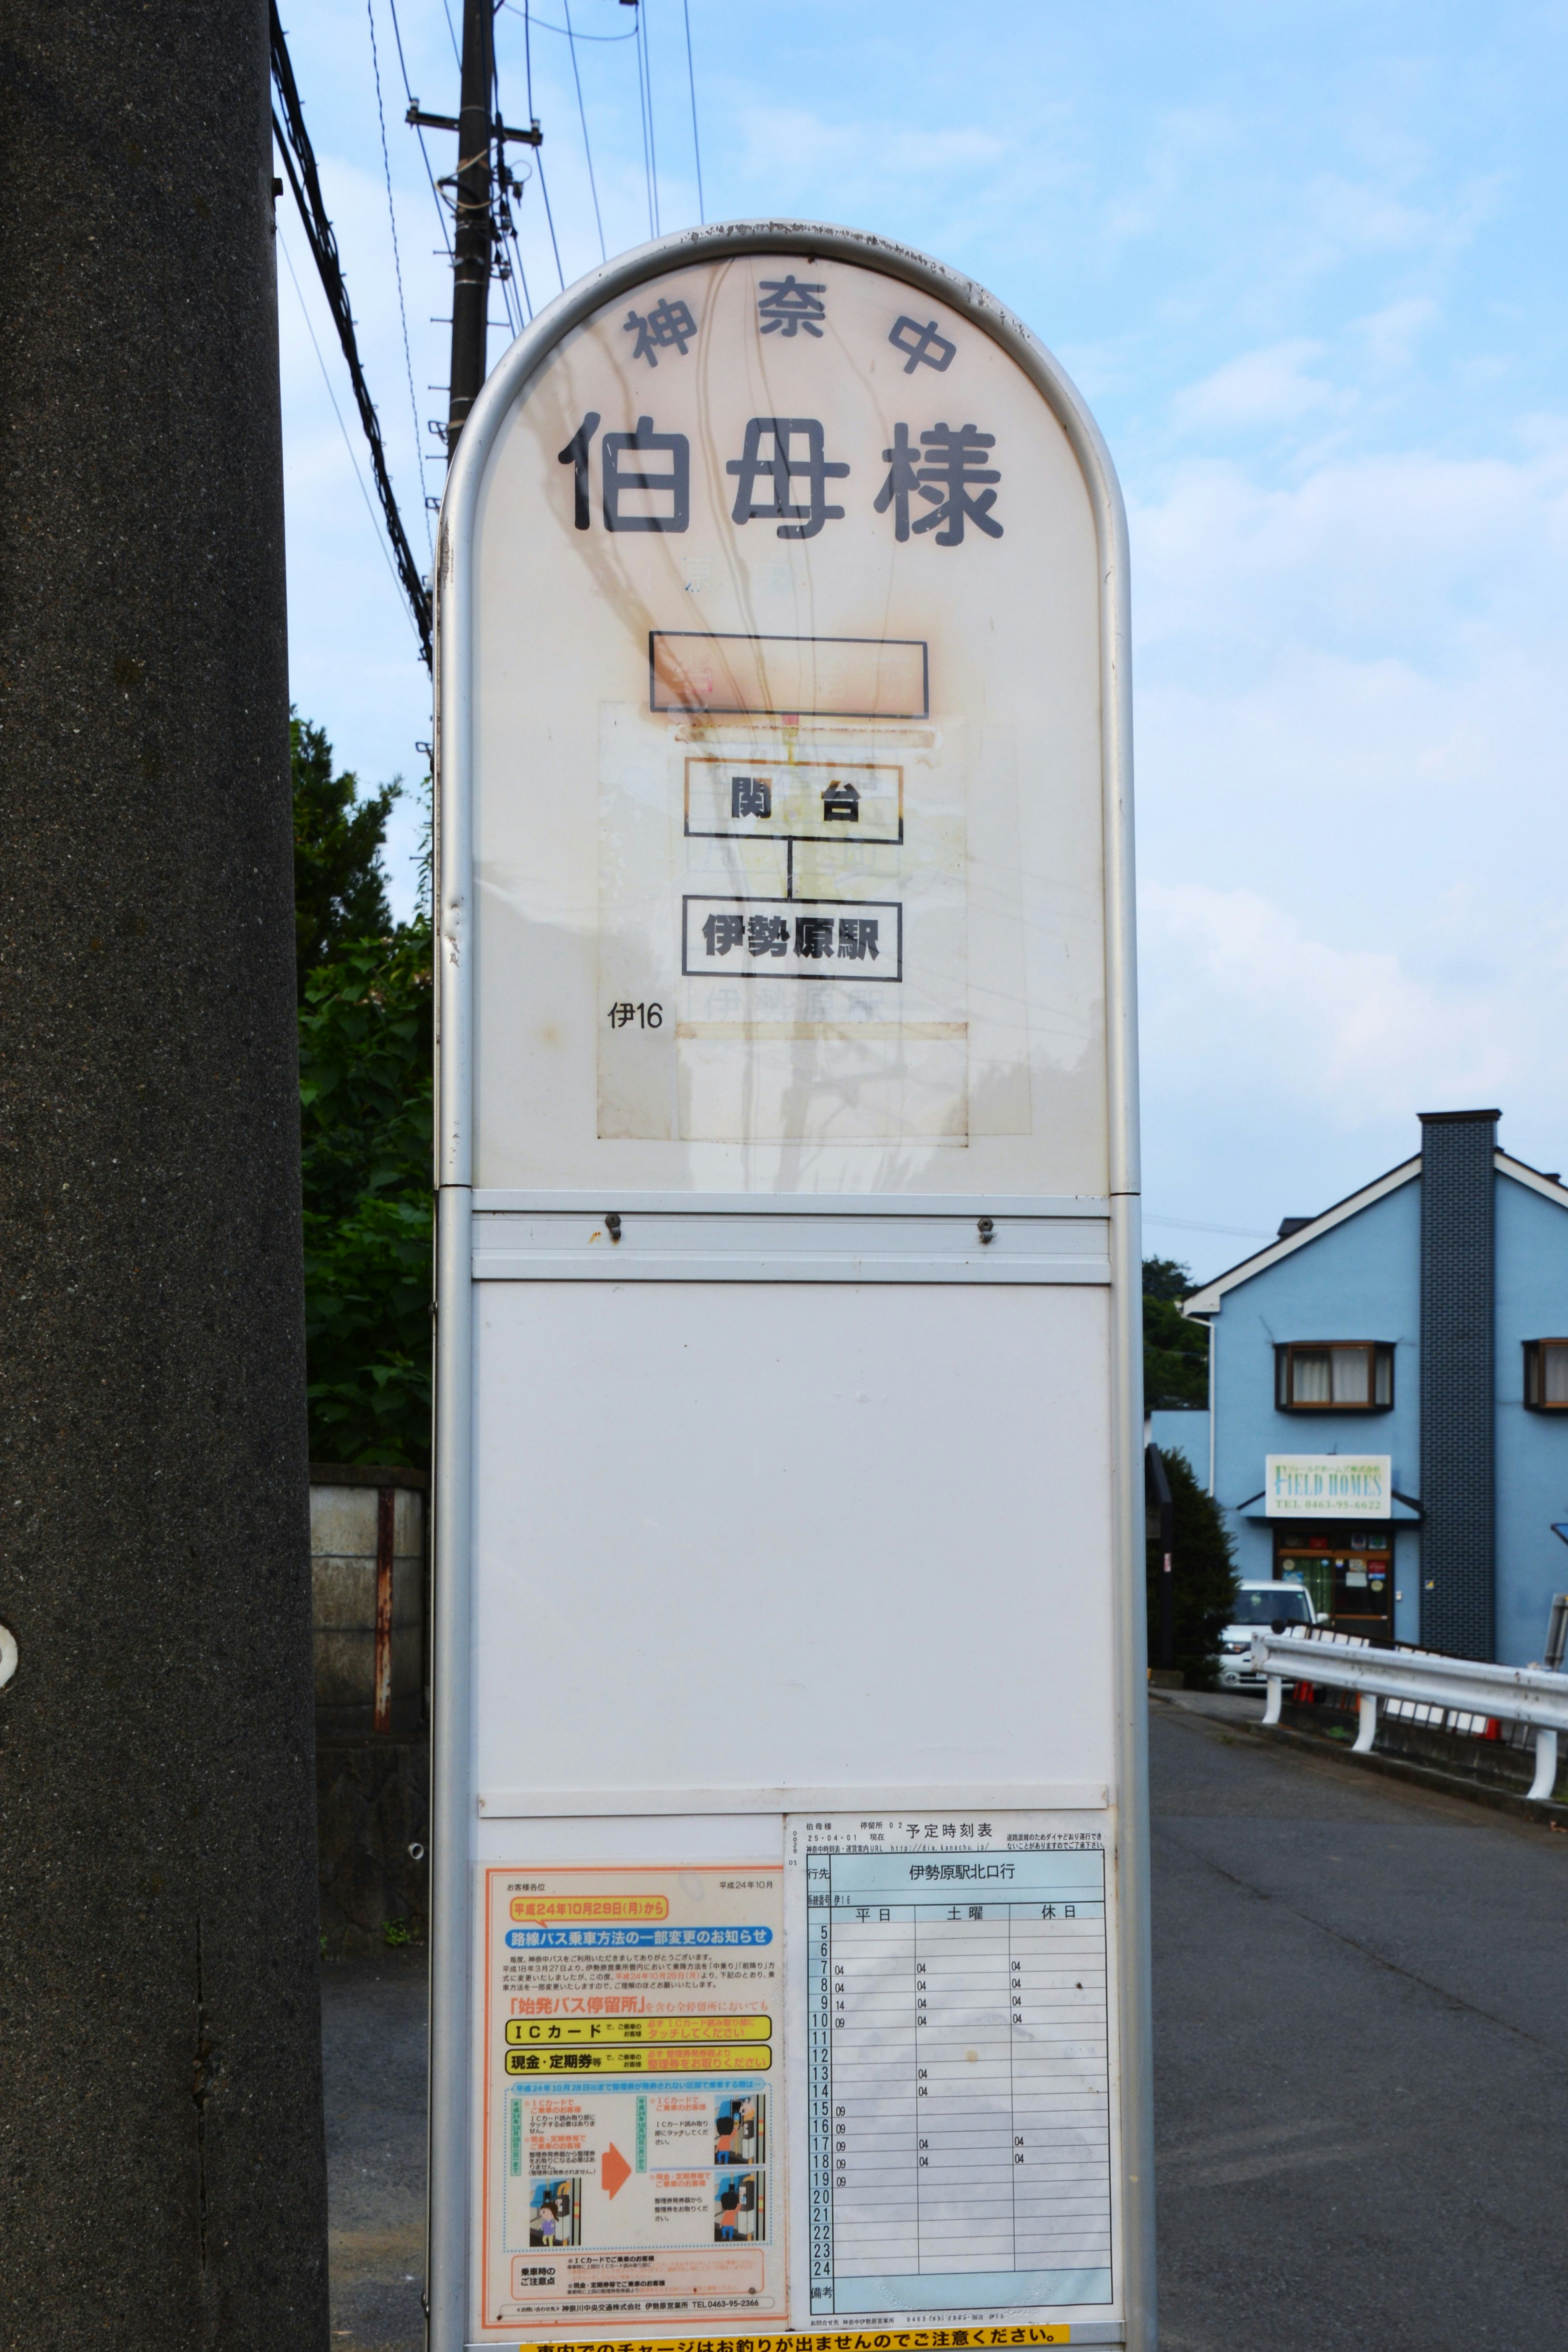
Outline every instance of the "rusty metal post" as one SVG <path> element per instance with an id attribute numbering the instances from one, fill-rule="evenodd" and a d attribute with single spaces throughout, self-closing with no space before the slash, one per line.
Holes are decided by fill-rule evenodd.
<path id="1" fill-rule="evenodd" d="M 384 1737 L 392 1732 L 393 1589 L 396 1489 L 385 1486 L 377 1491 L 377 1570 L 374 1658 L 373 1727 L 376 1734 Z"/>

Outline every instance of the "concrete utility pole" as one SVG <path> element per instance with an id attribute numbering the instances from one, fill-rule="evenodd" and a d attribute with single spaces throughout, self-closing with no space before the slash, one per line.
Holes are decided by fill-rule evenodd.
<path id="1" fill-rule="evenodd" d="M 494 62 L 492 0 L 464 0 L 455 221 L 454 241 L 454 278 L 447 446 L 449 457 L 455 452 L 462 427 L 485 382 L 487 358 L 487 316 L 493 242 L 491 212 Z"/>
<path id="2" fill-rule="evenodd" d="M 94 2342 L 125 2352 L 317 2352 L 327 2344 L 284 565 L 266 10 L 260 0 L 142 0 L 135 8 L 5 0 L 0 40 L 0 283 L 8 371 L 0 565 L 3 1029 L 0 1034 L 0 1371 L 5 1393 L 0 1608 L 19 1655 L 0 1706 L 0 2343 L 16 2352 Z"/>

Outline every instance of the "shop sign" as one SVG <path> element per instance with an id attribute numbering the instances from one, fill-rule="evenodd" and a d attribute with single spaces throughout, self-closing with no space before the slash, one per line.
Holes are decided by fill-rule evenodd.
<path id="1" fill-rule="evenodd" d="M 1391 1457 L 1330 1454 L 1270 1454 L 1266 1458 L 1266 1515 L 1270 1517 L 1301 1518 L 1386 1519 L 1392 1516 Z"/>

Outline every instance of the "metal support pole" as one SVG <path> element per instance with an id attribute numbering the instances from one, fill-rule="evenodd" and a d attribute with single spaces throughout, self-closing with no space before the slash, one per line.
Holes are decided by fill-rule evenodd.
<path id="1" fill-rule="evenodd" d="M 0 1337 L 9 1394 L 0 1617 L 16 1636 L 16 1671 L 0 1692 L 6 2029 L 0 2040 L 0 2340 L 10 2352 L 111 2343 L 121 2352 L 327 2352 L 329 2326 L 319 2025 L 310 1585 L 282 485 L 267 13 L 260 0 L 151 0 L 130 9 L 57 0 L 5 12 L 0 251 L 14 458 L 0 490 L 0 810 L 5 853 Z M 74 229 L 39 191 L 69 188 Z"/>
<path id="2" fill-rule="evenodd" d="M 1533 1782 L 1528 1795 L 1532 1801 L 1542 1801 L 1552 1797 L 1556 1782 L 1558 1764 L 1558 1734 L 1556 1729 L 1543 1727 L 1537 1730 L 1535 1738 L 1536 1768 Z"/>
<path id="3" fill-rule="evenodd" d="M 491 0 L 465 0 L 454 244 L 454 277 L 447 449 L 449 460 L 486 374 L 488 292 L 492 263 L 493 19 Z"/>

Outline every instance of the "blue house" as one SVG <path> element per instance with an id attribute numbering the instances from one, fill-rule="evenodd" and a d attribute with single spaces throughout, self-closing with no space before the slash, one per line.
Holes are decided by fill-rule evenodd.
<path id="1" fill-rule="evenodd" d="M 1285 1218 L 1276 1241 L 1188 1297 L 1183 1311 L 1209 1324 L 1211 1487 L 1230 1525 L 1243 1577 L 1302 1581 L 1335 1626 L 1381 1642 L 1413 1641 L 1454 1654 L 1521 1664 L 1542 1657 L 1552 1594 L 1568 1587 L 1568 1560 L 1552 1523 L 1568 1520 L 1568 1187 L 1497 1147 L 1497 1110 L 1421 1114 L 1421 1150 L 1318 1216 Z"/>

